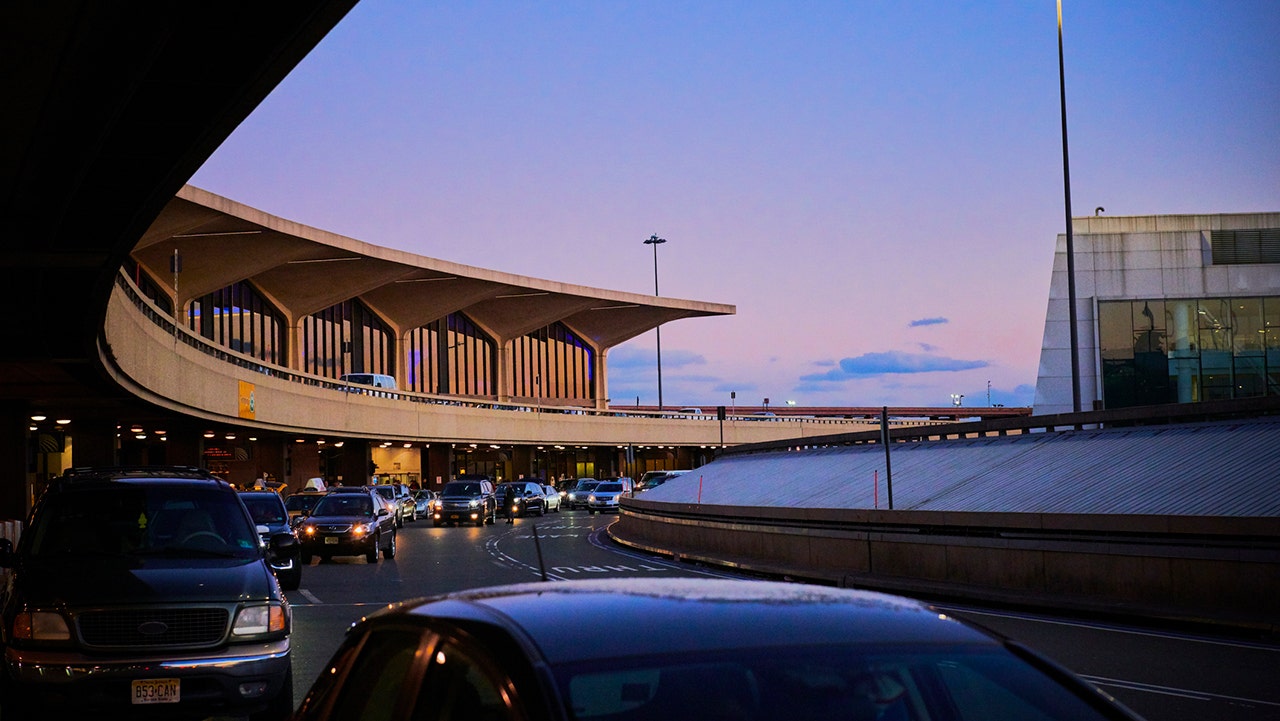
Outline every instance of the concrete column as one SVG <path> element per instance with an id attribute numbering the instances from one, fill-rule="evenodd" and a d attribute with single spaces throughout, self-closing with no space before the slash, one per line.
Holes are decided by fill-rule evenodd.
<path id="1" fill-rule="evenodd" d="M 342 477 L 342 484 L 348 486 L 368 485 L 371 481 L 371 466 L 372 460 L 371 445 L 369 441 L 361 440 L 350 440 L 345 443 L 339 460 L 339 472 Z"/>
<path id="2" fill-rule="evenodd" d="M 606 358 L 608 353 L 608 349 L 599 349 L 593 355 L 593 362 L 594 366 L 592 375 L 594 384 L 593 393 L 596 410 L 606 410 L 609 404 L 608 391 Z"/>
<path id="3" fill-rule="evenodd" d="M 1169 352 L 1169 370 L 1176 388 L 1178 403 L 1192 403 L 1195 399 L 1196 378 L 1199 370 L 1197 344 L 1198 325 L 1194 301 L 1166 301 L 1166 308 L 1172 307 L 1173 325 L 1173 333 L 1172 346 Z"/>
<path id="4" fill-rule="evenodd" d="M 502 402 L 511 402 L 511 390 L 513 383 L 512 375 L 513 371 L 511 361 L 510 342 L 496 342 L 495 375 L 497 401 Z"/>
<path id="5" fill-rule="evenodd" d="M 450 481 L 453 456 L 452 449 L 446 444 L 437 443 L 424 450 L 422 474 L 424 488 L 437 491 L 441 490 L 444 483 Z"/>
<path id="6" fill-rule="evenodd" d="M 28 436 L 29 412 L 26 403 L 2 403 L 0 407 L 0 520 L 25 520 L 27 512 L 28 482 Z"/>
<path id="7" fill-rule="evenodd" d="M 77 467 L 94 466 L 110 466 L 118 463 L 116 422 L 112 420 L 94 419 L 87 419 L 74 423 L 72 428 L 73 440 L 72 465 Z"/>

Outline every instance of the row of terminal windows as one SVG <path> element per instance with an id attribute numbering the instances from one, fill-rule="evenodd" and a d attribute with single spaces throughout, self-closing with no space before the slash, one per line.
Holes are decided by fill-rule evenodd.
<path id="1" fill-rule="evenodd" d="M 401 381 L 407 390 L 425 393 L 491 397 L 497 394 L 496 342 L 462 313 L 454 313 L 408 332 L 403 339 L 406 364 Z M 396 375 L 396 345 L 391 328 L 358 299 L 350 299 L 305 317 L 300 324 L 300 370 L 335 379 L 346 373 L 372 373 Z M 285 339 L 288 335 L 286 318 L 248 282 L 242 281 L 192 300 L 187 308 L 187 327 L 210 341 L 271 364 L 288 365 Z M 511 342 L 512 395 L 517 397 L 588 400 L 593 398 L 594 349 L 562 324 L 558 322 Z M 167 311 L 172 312 L 172 301 L 145 273 L 137 272 L 135 281 L 142 292 Z"/>
<path id="2" fill-rule="evenodd" d="M 1105 408 L 1280 395 L 1280 296 L 1245 298 L 1165 299 L 1102 301 L 1098 304 L 1099 341 Z"/>

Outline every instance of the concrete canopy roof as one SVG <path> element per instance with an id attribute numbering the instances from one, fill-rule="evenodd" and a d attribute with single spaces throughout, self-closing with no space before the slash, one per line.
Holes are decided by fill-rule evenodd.
<path id="1" fill-rule="evenodd" d="M 174 288 L 170 262 L 176 250 L 182 260 L 177 281 L 179 304 L 239 281 L 249 281 L 284 313 L 291 326 L 302 317 L 356 297 L 376 312 L 400 335 L 453 312 L 462 312 L 501 344 L 558 321 L 599 349 L 606 349 L 675 319 L 736 313 L 733 305 L 657 297 L 581 286 L 464 265 L 380 247 L 280 218 L 188 185 L 165 208 L 134 249 L 133 256 L 159 284 Z"/>

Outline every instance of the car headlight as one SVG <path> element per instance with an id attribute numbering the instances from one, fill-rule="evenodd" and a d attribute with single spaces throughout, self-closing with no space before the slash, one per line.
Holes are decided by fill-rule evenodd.
<path id="1" fill-rule="evenodd" d="M 477 499 L 472 499 L 469 503 L 470 508 L 475 508 L 479 506 L 481 502 Z"/>
<path id="2" fill-rule="evenodd" d="M 374 530 L 374 523 L 358 523 L 353 526 L 353 534 L 357 537 L 372 533 Z"/>
<path id="3" fill-rule="evenodd" d="M 284 607 L 278 604 L 246 606 L 238 612 L 232 628 L 232 635 L 239 637 L 285 632 L 287 626 L 287 617 Z"/>
<path id="4" fill-rule="evenodd" d="M 315 525 L 308 525 L 310 524 L 302 526 L 302 532 L 307 535 L 310 536 L 314 535 L 316 531 Z"/>
<path id="5" fill-rule="evenodd" d="M 596 502 L 597 498 L 594 494 L 593 494 L 588 497 L 588 502 L 592 503 Z"/>
<path id="6" fill-rule="evenodd" d="M 572 501 L 576 499 L 576 494 L 574 493 L 569 493 L 567 497 L 570 501 Z"/>
<path id="7" fill-rule="evenodd" d="M 68 641 L 71 637 L 69 627 L 64 617 L 57 611 L 22 611 L 15 616 L 12 630 L 13 638 L 18 639 L 38 641 Z"/>

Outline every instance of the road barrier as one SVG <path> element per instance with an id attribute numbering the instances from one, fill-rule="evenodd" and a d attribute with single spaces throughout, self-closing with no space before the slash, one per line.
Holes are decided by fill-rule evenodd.
<path id="1" fill-rule="evenodd" d="M 658 502 L 627 498 L 610 533 L 620 543 L 680 559 L 841 586 L 872 588 L 937 600 L 960 599 L 1223 625 L 1267 633 L 1280 633 L 1280 614 L 1275 613 L 1280 592 L 1280 518 L 984 513 L 709 506 Z"/>

